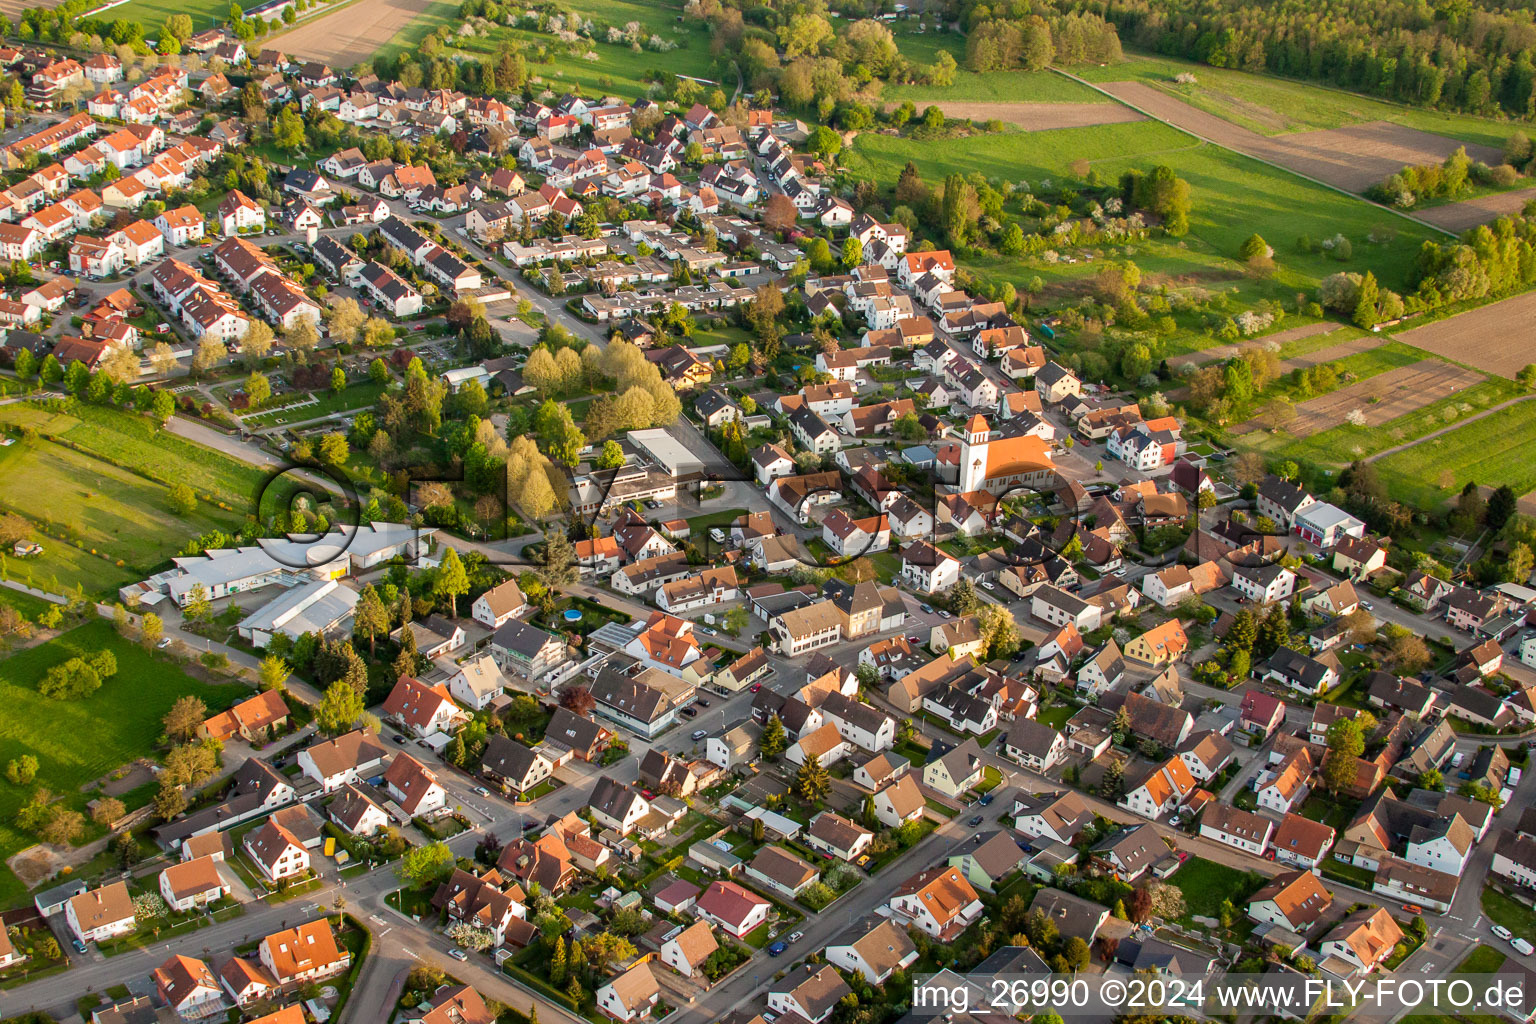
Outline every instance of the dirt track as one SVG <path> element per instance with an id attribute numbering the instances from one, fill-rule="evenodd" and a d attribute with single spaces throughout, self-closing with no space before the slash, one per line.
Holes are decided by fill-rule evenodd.
<path id="1" fill-rule="evenodd" d="M 337 68 L 346 68 L 367 59 L 424 11 L 434 0 L 359 0 L 342 9 L 315 19 L 264 42 L 263 46 L 281 50 L 291 55 L 327 63 Z"/>
<path id="2" fill-rule="evenodd" d="M 1295 408 L 1298 417 L 1286 427 L 1287 432 L 1300 438 L 1343 424 L 1350 411 L 1358 410 L 1364 418 L 1362 426 L 1376 426 L 1460 391 L 1485 379 L 1481 373 L 1436 360 L 1425 360 L 1415 365 L 1396 368 L 1344 387 L 1325 395 L 1299 403 Z M 1251 428 L 1260 424 L 1244 425 Z"/>
<path id="3" fill-rule="evenodd" d="M 1386 122 L 1372 122 L 1344 128 L 1267 137 L 1231 123 L 1170 96 L 1153 87 L 1139 82 L 1104 83 L 1102 89 L 1166 122 L 1225 147 L 1270 162 L 1350 192 L 1359 193 L 1409 164 L 1439 162 L 1461 145 L 1460 141 Z M 1490 147 L 1466 145 L 1469 157 L 1492 163 L 1501 162 L 1502 154 Z"/>
<path id="4" fill-rule="evenodd" d="M 1396 340 L 1486 371 L 1511 378 L 1524 366 L 1536 362 L 1536 351 L 1531 342 L 1531 324 L 1536 321 L 1536 291 L 1523 294 L 1399 334 Z"/>
<path id="5" fill-rule="evenodd" d="M 1030 131 L 1091 126 L 1145 120 L 1145 116 L 1129 107 L 1115 103 L 1066 103 L 1032 102 L 1006 103 L 983 102 L 941 101 L 929 105 L 938 106 L 946 117 L 975 121 L 997 120 Z"/>
<path id="6" fill-rule="evenodd" d="M 1249 348 L 1273 343 L 1282 345 L 1290 341 L 1303 339 L 1317 334 L 1330 332 L 1339 328 L 1337 324 L 1325 320 L 1284 330 L 1258 338 L 1237 343 L 1221 345 L 1191 353 L 1172 361 L 1175 366 L 1187 363 L 1199 365 L 1215 362 L 1222 362 Z"/>

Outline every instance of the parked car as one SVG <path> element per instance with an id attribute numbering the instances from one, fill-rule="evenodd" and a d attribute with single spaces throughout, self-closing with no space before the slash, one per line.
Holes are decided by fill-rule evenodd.
<path id="1" fill-rule="evenodd" d="M 924 603 L 920 604 L 920 608 L 924 613 L 929 614 L 933 614 L 934 610 L 931 605 Z"/>
<path id="2" fill-rule="evenodd" d="M 971 818 L 968 823 L 970 827 L 974 828 L 978 827 L 983 823 L 984 819 L 982 815 L 976 815 Z"/>
<path id="3" fill-rule="evenodd" d="M 454 959 L 466 963 L 469 958 L 467 953 L 463 949 L 457 948 L 453 948 L 448 951 L 448 955 Z"/>
<path id="4" fill-rule="evenodd" d="M 762 683 L 755 683 L 749 688 L 749 692 L 755 694 L 761 691 L 762 687 Z"/>
<path id="5" fill-rule="evenodd" d="M 391 738 L 393 742 L 399 745 L 404 745 L 406 741 L 404 737 L 399 735 L 393 735 Z"/>
<path id="6" fill-rule="evenodd" d="M 1513 935 L 1511 931 L 1503 926 L 1495 924 L 1491 927 L 1494 935 L 1502 940 L 1509 941 L 1513 939 Z"/>
<path id="7" fill-rule="evenodd" d="M 1407 913 L 1418 916 L 1424 914 L 1424 908 L 1416 904 L 1406 903 L 1402 905 L 1402 909 Z"/>
<path id="8" fill-rule="evenodd" d="M 920 636 L 916 635 L 910 635 L 906 637 L 908 644 L 921 644 L 922 640 Z"/>
<path id="9" fill-rule="evenodd" d="M 474 790 L 475 793 L 483 797 L 489 797 L 490 793 L 484 786 L 477 786 Z"/>
<path id="10" fill-rule="evenodd" d="M 980 806 L 988 806 L 995 800 L 995 794 L 988 792 L 980 797 L 978 802 Z"/>
<path id="11" fill-rule="evenodd" d="M 702 729 L 691 732 L 691 739 L 696 742 L 703 739 L 707 736 L 707 731 Z"/>
<path id="12" fill-rule="evenodd" d="M 781 955 L 788 950 L 787 942 L 782 941 L 776 941 L 767 947 L 768 954 L 772 957 L 776 957 Z"/>
<path id="13" fill-rule="evenodd" d="M 788 936 L 788 942 L 791 944 L 798 942 L 804 937 L 802 932 L 798 931 L 795 931 Z"/>
<path id="14" fill-rule="evenodd" d="M 699 712 L 697 708 L 690 705 L 682 709 L 681 713 L 684 717 L 693 718 L 697 716 Z"/>
<path id="15" fill-rule="evenodd" d="M 78 938 L 70 939 L 72 948 L 78 953 L 83 954 L 87 952 L 86 944 Z"/>
<path id="16" fill-rule="evenodd" d="M 1525 939 L 1520 937 L 1515 937 L 1509 942 L 1513 948 L 1522 955 L 1528 956 L 1536 951 L 1536 947 L 1533 947 L 1531 943 Z"/>

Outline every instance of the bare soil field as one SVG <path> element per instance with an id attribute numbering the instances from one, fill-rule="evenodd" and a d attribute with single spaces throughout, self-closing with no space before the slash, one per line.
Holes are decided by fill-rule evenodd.
<path id="1" fill-rule="evenodd" d="M 290 31 L 271 38 L 264 45 L 279 49 L 291 55 L 327 63 L 338 68 L 347 68 L 370 57 L 426 9 L 433 0 L 359 0 L 339 10 L 308 22 Z"/>
<path id="2" fill-rule="evenodd" d="M 1386 122 L 1373 122 L 1336 129 L 1266 137 L 1191 106 L 1142 82 L 1123 82 L 1103 84 L 1104 90 L 1161 120 L 1224 147 L 1282 166 L 1301 174 L 1357 194 L 1409 164 L 1439 162 L 1463 144 L 1457 140 Z M 1491 163 L 1501 162 L 1503 155 L 1490 147 L 1467 145 L 1468 156 Z"/>
<path id="3" fill-rule="evenodd" d="M 1536 291 L 1516 296 L 1398 334 L 1396 340 L 1471 366 L 1512 379 L 1521 368 L 1536 361 L 1536 348 L 1532 344 L 1532 324 L 1536 322 Z"/>
<path id="4" fill-rule="evenodd" d="M 1376 426 L 1460 391 L 1485 379 L 1475 371 L 1436 360 L 1425 360 L 1415 365 L 1396 368 L 1298 404 L 1295 408 L 1298 417 L 1284 428 L 1295 437 L 1306 437 L 1341 424 L 1352 410 L 1358 410 L 1364 417 L 1363 426 Z"/>
<path id="5" fill-rule="evenodd" d="M 0 0 L 0 13 L 17 21 L 25 10 L 32 8 L 38 8 L 51 9 L 60 5 L 65 0 Z"/>
<path id="6" fill-rule="evenodd" d="M 1081 127 L 1146 120 L 1145 115 L 1121 104 L 1112 103 L 1034 102 L 1003 103 L 992 102 L 939 101 L 921 106 L 938 106 L 947 117 L 975 121 L 998 120 L 1028 131 Z"/>
<path id="7" fill-rule="evenodd" d="M 1445 229 L 1459 233 L 1507 214 L 1518 213 L 1526 203 L 1536 199 L 1536 188 L 1525 188 L 1481 197 L 1463 202 L 1448 204 L 1415 212 L 1416 218 Z"/>
<path id="8" fill-rule="evenodd" d="M 1285 359 L 1280 362 L 1280 373 L 1285 374 L 1297 369 L 1306 369 L 1323 363 L 1341 359 L 1376 348 L 1390 339 L 1387 335 L 1371 335 L 1352 339 Z M 1205 357 L 1201 362 L 1224 361 L 1247 349 L 1257 347 L 1272 341 L 1283 343 L 1338 329 L 1337 323 L 1322 322 L 1315 324 L 1305 325 L 1240 344 L 1204 350 L 1194 355 Z M 1165 398 L 1176 403 L 1187 398 L 1189 390 L 1186 386 L 1167 392 Z M 1237 427 L 1238 432 L 1255 428 L 1257 424 L 1249 423 Z"/>

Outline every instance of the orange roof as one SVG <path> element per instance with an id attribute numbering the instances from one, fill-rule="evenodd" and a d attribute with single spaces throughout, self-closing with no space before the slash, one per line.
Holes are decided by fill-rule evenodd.
<path id="1" fill-rule="evenodd" d="M 895 891 L 894 896 L 915 896 L 941 926 L 958 916 L 969 906 L 979 899 L 975 890 L 956 869 L 947 866 L 928 869 L 910 878 Z"/>
<path id="2" fill-rule="evenodd" d="M 262 942 L 267 954 L 266 960 L 271 963 L 281 982 L 301 973 L 328 968 L 344 960 L 349 955 L 339 950 L 328 919 L 321 918 L 267 936 Z"/>
<path id="3" fill-rule="evenodd" d="M 413 676 L 401 676 L 383 705 L 383 711 L 388 716 L 399 715 L 405 723 L 419 729 L 428 724 L 444 703 L 452 705 L 452 698 L 444 685 L 429 686 Z"/>
<path id="4" fill-rule="evenodd" d="M 241 729 L 253 731 L 268 727 L 286 718 L 290 712 L 279 690 L 269 690 L 243 701 L 224 712 L 209 717 L 204 723 L 205 729 L 213 739 L 226 740 L 240 733 Z"/>

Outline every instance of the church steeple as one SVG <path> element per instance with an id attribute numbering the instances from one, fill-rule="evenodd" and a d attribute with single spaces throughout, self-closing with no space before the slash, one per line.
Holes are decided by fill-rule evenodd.
<path id="1" fill-rule="evenodd" d="M 988 442 L 990 430 L 987 420 L 979 414 L 974 414 L 968 422 L 966 427 L 967 443 L 971 445 L 983 445 Z"/>

